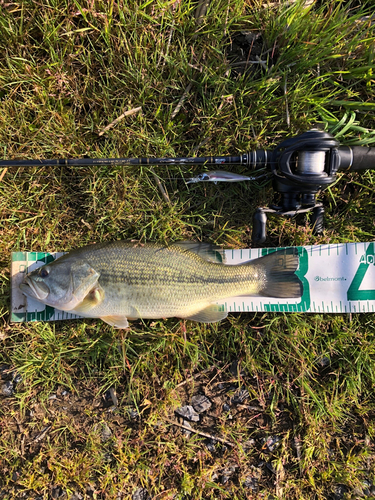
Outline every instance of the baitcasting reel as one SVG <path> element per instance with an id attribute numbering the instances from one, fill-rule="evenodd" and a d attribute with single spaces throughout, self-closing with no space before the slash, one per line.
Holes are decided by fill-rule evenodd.
<path id="1" fill-rule="evenodd" d="M 316 193 L 335 182 L 337 170 L 359 170 L 375 168 L 375 148 L 341 146 L 330 134 L 316 129 L 312 129 L 296 137 L 285 140 L 270 153 L 269 166 L 273 175 L 273 189 L 280 194 L 280 202 L 278 206 L 272 205 L 268 208 L 258 208 L 253 217 L 253 228 L 252 241 L 256 244 L 263 243 L 266 238 L 266 230 L 267 214 L 272 214 L 280 216 L 291 217 L 301 213 L 312 212 L 312 226 L 315 234 L 322 234 L 324 225 L 324 208 L 322 204 L 316 202 Z"/>

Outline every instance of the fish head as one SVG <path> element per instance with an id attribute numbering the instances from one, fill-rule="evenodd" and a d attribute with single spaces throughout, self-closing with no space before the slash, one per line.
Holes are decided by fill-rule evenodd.
<path id="1" fill-rule="evenodd" d="M 97 284 L 100 274 L 93 269 L 85 260 L 66 255 L 29 273 L 20 286 L 21 291 L 27 296 L 35 299 L 47 305 L 66 311 L 70 311 L 80 304 L 93 287 Z"/>

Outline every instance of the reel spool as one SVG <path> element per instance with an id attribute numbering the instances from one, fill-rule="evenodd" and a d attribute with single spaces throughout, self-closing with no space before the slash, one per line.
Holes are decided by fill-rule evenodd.
<path id="1" fill-rule="evenodd" d="M 280 206 L 272 205 L 268 208 L 258 208 L 253 217 L 253 227 L 252 240 L 254 244 L 264 243 L 266 235 L 267 214 L 287 217 L 291 217 L 302 213 L 313 212 L 312 222 L 314 234 L 322 234 L 324 227 L 324 209 L 322 204 L 316 202 L 316 195 L 321 189 L 330 185 L 336 180 L 336 173 L 340 166 L 339 143 L 329 133 L 313 129 L 299 136 L 283 141 L 272 153 L 270 165 L 273 175 L 273 189 L 281 195 Z"/>

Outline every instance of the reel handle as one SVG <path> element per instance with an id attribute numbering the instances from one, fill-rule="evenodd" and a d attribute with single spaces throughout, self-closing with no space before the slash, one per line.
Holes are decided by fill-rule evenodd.
<path id="1" fill-rule="evenodd" d="M 253 223 L 252 240 L 253 245 L 262 244 L 266 241 L 266 232 L 267 216 L 265 212 L 262 208 L 258 208 L 255 212 L 253 216 Z"/>

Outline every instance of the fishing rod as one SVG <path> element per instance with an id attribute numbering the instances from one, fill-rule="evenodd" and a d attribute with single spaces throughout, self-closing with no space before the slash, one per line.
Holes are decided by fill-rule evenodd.
<path id="1" fill-rule="evenodd" d="M 278 205 L 270 205 L 270 207 L 259 207 L 254 214 L 252 240 L 254 244 L 265 243 L 267 214 L 288 217 L 292 217 L 300 213 L 312 212 L 311 222 L 315 234 L 321 234 L 324 227 L 324 206 L 315 200 L 318 192 L 334 183 L 340 170 L 355 171 L 375 169 L 375 148 L 356 146 L 341 146 L 334 137 L 327 133 L 316 129 L 312 129 L 298 136 L 287 139 L 272 150 L 258 150 L 234 156 L 183 157 L 179 158 L 93 158 L 71 159 L 21 160 L 0 160 L 0 167 L 66 166 L 119 166 L 142 165 L 150 166 L 163 165 L 202 165 L 206 166 L 241 165 L 252 171 L 259 169 L 267 169 L 272 176 L 274 190 L 281 196 Z M 216 182 L 232 182 L 256 179 L 254 177 L 240 176 L 219 170 L 212 172 L 202 173 L 187 182 L 211 181 Z"/>

